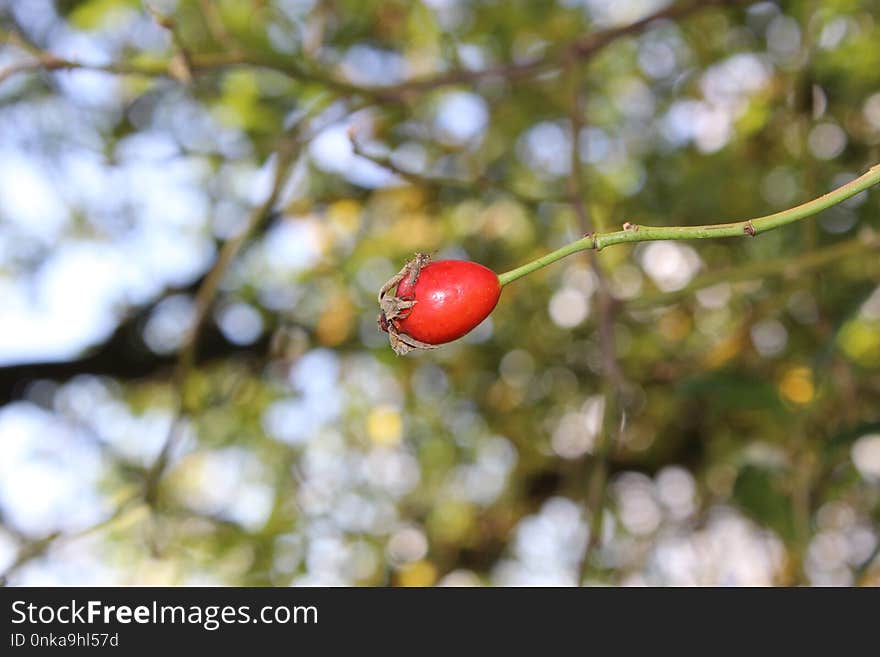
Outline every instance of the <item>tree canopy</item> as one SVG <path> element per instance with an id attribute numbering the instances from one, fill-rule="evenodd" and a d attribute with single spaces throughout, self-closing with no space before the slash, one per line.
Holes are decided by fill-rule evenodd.
<path id="1" fill-rule="evenodd" d="M 438 349 L 396 356 L 377 326 L 377 291 L 415 252 L 476 261 L 501 274 L 593 232 L 742 221 L 793 207 L 849 182 L 880 162 L 880 4 L 875 0 L 694 1 L 622 0 L 39 0 L 0 3 L 0 572 L 8 583 L 457 585 L 470 584 L 880 584 L 880 190 L 866 190 L 811 217 L 754 237 L 619 244 L 570 256 L 509 284 L 492 315 L 470 334 Z"/>

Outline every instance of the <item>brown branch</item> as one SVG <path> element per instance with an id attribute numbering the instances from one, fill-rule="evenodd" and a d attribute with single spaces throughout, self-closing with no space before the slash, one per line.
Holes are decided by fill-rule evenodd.
<path id="1" fill-rule="evenodd" d="M 213 39 L 228 52 L 241 56 L 242 54 L 241 47 L 228 31 L 217 8 L 215 0 L 199 0 L 199 6 L 201 14 Z"/>
<path id="2" fill-rule="evenodd" d="M 34 59 L 18 62 L 10 65 L 0 71 L 0 84 L 16 75 L 35 71 L 86 70 L 118 75 L 140 75 L 150 77 L 168 75 L 168 64 L 141 64 L 135 65 L 123 63 L 95 64 L 80 62 L 61 57 L 40 48 L 28 40 L 20 32 L 0 30 L 0 36 L 4 36 L 9 43 L 23 49 L 31 55 Z"/>
<path id="3" fill-rule="evenodd" d="M 383 102 L 395 102 L 399 100 L 396 95 L 384 92 L 381 88 L 362 87 L 323 73 L 308 70 L 289 58 L 251 53 L 243 53 L 238 49 L 217 53 L 189 53 L 175 36 L 175 43 L 180 51 L 171 58 L 162 62 L 134 64 L 123 62 L 112 62 L 108 64 L 97 64 L 61 57 L 45 50 L 28 40 L 19 32 L 8 32 L 0 29 L 0 36 L 5 36 L 8 41 L 28 52 L 34 59 L 12 64 L 0 71 L 0 84 L 19 74 L 41 71 L 53 72 L 58 71 L 83 70 L 118 75 L 128 75 L 155 78 L 165 78 L 186 82 L 189 76 L 241 66 L 249 66 L 277 71 L 302 82 L 319 84 L 331 90 L 346 96 L 359 96 Z M 185 58 L 186 75 L 181 74 L 181 52 Z M 171 19 L 162 19 L 166 24 Z"/>
<path id="4" fill-rule="evenodd" d="M 185 385 L 197 359 L 199 338 L 224 275 L 243 247 L 253 235 L 270 217 L 278 201 L 300 149 L 312 136 L 308 130 L 309 120 L 304 118 L 291 128 L 281 146 L 276 152 L 277 160 L 272 187 L 265 200 L 252 211 L 244 229 L 236 236 L 227 241 L 222 248 L 215 263 L 202 282 L 195 296 L 195 315 L 179 352 L 174 378 L 177 406 L 174 419 L 165 442 L 159 454 L 149 469 L 144 486 L 144 498 L 152 508 L 156 503 L 159 483 L 168 463 L 171 454 L 181 438 L 187 417 L 192 411 L 187 405 Z M 359 111 L 364 105 L 355 105 L 349 108 L 350 113 Z"/>
<path id="5" fill-rule="evenodd" d="M 878 541 L 871 553 L 864 561 L 857 566 L 854 571 L 854 581 L 857 586 L 867 586 L 871 585 L 869 578 L 870 571 L 873 564 L 877 561 L 880 556 L 880 541 Z"/>
<path id="6" fill-rule="evenodd" d="M 445 188 L 462 190 L 477 196 L 483 195 L 490 191 L 496 191 L 507 194 L 524 204 L 532 207 L 545 202 L 565 202 L 562 198 L 545 197 L 539 198 L 530 196 L 504 186 L 484 176 L 471 179 L 465 179 L 450 177 L 428 176 L 410 171 L 395 164 L 391 158 L 367 151 L 358 140 L 355 131 L 349 130 L 349 136 L 353 153 L 387 170 L 413 185 L 419 187 L 431 189 L 440 189 Z"/>
<path id="7" fill-rule="evenodd" d="M 618 442 L 623 406 L 621 402 L 623 381 L 617 360 L 614 330 L 614 322 L 618 307 L 611 294 L 607 279 L 595 251 L 586 251 L 587 259 L 597 281 L 597 307 L 599 348 L 602 355 L 602 391 L 604 400 L 603 427 L 598 437 L 593 458 L 585 457 L 584 461 L 589 471 L 589 483 L 584 502 L 585 511 L 589 519 L 589 537 L 580 561 L 577 584 L 581 585 L 590 572 L 592 551 L 601 543 L 603 515 L 608 477 L 608 457 L 614 445 Z M 567 189 L 570 201 L 576 215 L 580 231 L 584 234 L 593 233 L 594 225 L 586 203 L 587 190 L 580 159 L 579 136 L 585 125 L 585 96 L 580 71 L 580 60 L 572 55 L 566 70 L 570 99 L 569 117 L 571 141 Z"/>
<path id="8" fill-rule="evenodd" d="M 278 152 L 275 173 L 271 190 L 265 200 L 252 211 L 245 227 L 238 235 L 228 240 L 222 248 L 215 263 L 204 279 L 195 296 L 195 315 L 180 350 L 173 380 L 177 391 L 177 409 L 167 438 L 159 454 L 150 468 L 145 482 L 144 497 L 151 506 L 155 505 L 160 479 L 167 466 L 171 453 L 179 442 L 190 410 L 187 406 L 185 386 L 197 358 L 199 337 L 208 314 L 212 307 L 222 279 L 237 255 L 253 234 L 270 216 L 278 200 L 301 145 L 305 120 L 293 127 Z"/>
<path id="9" fill-rule="evenodd" d="M 609 45 L 624 37 L 638 35 L 660 20 L 679 20 L 705 9 L 743 4 L 747 0 L 690 0 L 672 5 L 632 23 L 587 34 L 542 57 L 524 63 L 509 63 L 478 70 L 460 70 L 417 78 L 389 85 L 360 86 L 335 77 L 307 69 L 290 57 L 285 57 L 243 52 L 236 48 L 223 53 L 191 54 L 188 63 L 192 72 L 196 73 L 237 66 L 254 66 L 274 70 L 304 82 L 312 82 L 349 96 L 355 95 L 391 103 L 407 103 L 413 93 L 422 93 L 446 86 L 472 84 L 486 79 L 503 78 L 514 80 L 531 77 L 564 67 L 573 59 L 585 60 L 593 56 Z M 49 71 L 82 69 L 109 73 L 175 78 L 173 60 L 156 64 L 133 65 L 121 63 L 98 65 L 71 60 L 37 49 L 36 60 L 12 65 L 0 72 L 0 83 L 16 74 L 43 69 Z"/>
<path id="10" fill-rule="evenodd" d="M 653 23 L 663 20 L 678 20 L 711 7 L 741 4 L 749 0 L 690 0 L 672 5 L 632 23 L 587 34 L 541 57 L 526 62 L 505 64 L 478 70 L 463 70 L 411 79 L 397 84 L 377 88 L 387 93 L 396 95 L 428 91 L 444 86 L 469 84 L 492 78 L 502 78 L 513 80 L 534 76 L 564 67 L 573 59 L 585 60 L 595 55 L 607 46 L 624 37 L 637 35 L 650 27 Z"/>
<path id="11" fill-rule="evenodd" d="M 19 547 L 18 554 L 11 564 L 0 574 L 0 586 L 8 585 L 11 576 L 27 563 L 46 554 L 50 548 L 88 536 L 106 528 L 137 506 L 140 499 L 139 495 L 135 494 L 129 496 L 116 507 L 110 515 L 90 526 L 67 533 L 55 531 L 38 538 L 27 540 L 23 546 Z"/>
<path id="12" fill-rule="evenodd" d="M 146 4 L 147 11 L 151 14 L 158 25 L 168 31 L 177 52 L 168 65 L 168 71 L 174 79 L 184 83 L 193 82 L 193 63 L 191 54 L 182 37 L 174 19 L 160 13 L 150 5 Z"/>
<path id="13" fill-rule="evenodd" d="M 176 360 L 171 356 L 153 353 L 144 345 L 142 335 L 144 324 L 157 304 L 168 296 L 161 295 L 152 303 L 134 312 L 118 326 L 111 336 L 78 358 L 66 361 L 48 362 L 31 362 L 0 366 L 0 406 L 25 397 L 32 381 L 54 381 L 62 383 L 84 373 L 127 381 L 155 378 L 165 378 L 173 369 Z M 268 346 L 268 339 L 263 339 L 254 344 L 243 346 L 229 342 L 218 328 L 211 327 L 202 334 L 199 362 L 235 357 L 250 358 Z"/>
<path id="14" fill-rule="evenodd" d="M 690 0 L 673 4 L 650 15 L 626 25 L 611 28 L 594 33 L 588 34 L 574 41 L 565 48 L 565 57 L 575 56 L 582 59 L 591 56 L 620 38 L 635 35 L 644 31 L 656 22 L 665 20 L 670 21 L 677 21 L 703 10 L 715 7 L 733 6 L 746 3 L 752 0 Z"/>

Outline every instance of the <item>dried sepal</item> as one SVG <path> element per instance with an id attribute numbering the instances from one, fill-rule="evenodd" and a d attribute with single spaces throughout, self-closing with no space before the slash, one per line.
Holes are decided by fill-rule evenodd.
<path id="1" fill-rule="evenodd" d="M 393 326 L 389 331 L 389 340 L 393 351 L 398 355 L 404 355 L 415 349 L 436 349 L 439 345 L 433 345 L 419 341 L 404 333 L 398 331 Z"/>
<path id="2" fill-rule="evenodd" d="M 378 300 L 380 311 L 377 320 L 378 327 L 389 334 L 389 341 L 393 351 L 398 355 L 403 355 L 415 349 L 434 349 L 438 346 L 419 341 L 406 334 L 401 332 L 397 320 L 406 318 L 417 302 L 414 298 L 397 297 L 396 292 L 397 285 L 407 278 L 410 287 L 414 286 L 418 279 L 420 271 L 430 260 L 430 256 L 423 253 L 416 253 L 414 257 L 405 264 L 403 268 L 383 285 L 378 294 Z M 392 290 L 396 290 L 394 294 L 390 294 Z"/>

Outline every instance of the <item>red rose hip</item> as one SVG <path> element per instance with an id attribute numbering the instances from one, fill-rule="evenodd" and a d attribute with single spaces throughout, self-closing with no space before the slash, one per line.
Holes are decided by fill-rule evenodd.
<path id="1" fill-rule="evenodd" d="M 499 300 L 501 289 L 496 273 L 478 263 L 458 260 L 442 260 L 429 263 L 421 268 L 416 284 L 411 286 L 409 277 L 398 284 L 397 296 L 403 298 L 413 298 L 416 302 L 407 316 L 398 321 L 399 330 L 418 340 L 430 344 L 442 344 L 461 337 L 473 329 L 489 315 Z"/>
<path id="2" fill-rule="evenodd" d="M 456 260 L 443 260 L 431 262 L 427 256 L 419 254 L 382 288 L 379 297 L 381 312 L 378 319 L 379 328 L 389 333 L 392 348 L 399 354 L 404 354 L 413 349 L 422 348 L 428 349 L 461 337 L 473 329 L 491 313 L 500 298 L 501 285 L 495 272 L 475 262 Z M 396 293 L 391 297 L 385 296 L 396 286 Z"/>

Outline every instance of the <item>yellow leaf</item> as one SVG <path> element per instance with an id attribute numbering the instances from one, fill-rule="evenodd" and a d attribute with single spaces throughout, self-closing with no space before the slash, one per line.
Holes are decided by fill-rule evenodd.
<path id="1" fill-rule="evenodd" d="M 361 205 L 358 201 L 351 199 L 344 199 L 335 202 L 327 209 L 327 218 L 333 227 L 334 231 L 343 236 L 354 234 L 359 228 L 361 224 Z"/>
<path id="2" fill-rule="evenodd" d="M 397 575 L 399 585 L 405 587 L 426 587 L 431 586 L 437 581 L 437 570 L 432 562 L 425 560 L 420 560 L 404 566 Z"/>
<path id="3" fill-rule="evenodd" d="M 445 500 L 436 505 L 429 516 L 428 524 L 432 537 L 444 543 L 461 544 L 473 527 L 475 518 L 473 507 L 465 502 L 450 500 Z"/>
<path id="4" fill-rule="evenodd" d="M 686 337 L 690 332 L 692 324 L 690 316 L 679 310 L 672 310 L 664 315 L 660 320 L 658 328 L 665 339 L 671 342 L 676 342 Z"/>
<path id="5" fill-rule="evenodd" d="M 78 4 L 74 10 L 68 15 L 69 22 L 76 27 L 85 30 L 93 30 L 104 25 L 111 25 L 116 22 L 128 12 L 136 9 L 137 4 L 131 0 L 125 0 L 121 2 L 117 0 L 90 0 L 90 1 Z"/>
<path id="6" fill-rule="evenodd" d="M 367 431 L 369 436 L 374 443 L 383 446 L 395 446 L 401 441 L 403 424 L 401 415 L 399 411 L 390 405 L 382 405 L 373 409 L 370 413 L 367 420 Z"/>
<path id="7" fill-rule="evenodd" d="M 785 372 L 779 384 L 779 388 L 780 392 L 785 399 L 796 404 L 806 404 L 813 400 L 815 392 L 813 381 L 812 371 L 806 367 L 792 367 Z"/>
<path id="8" fill-rule="evenodd" d="M 880 365 L 880 328 L 875 324 L 860 319 L 847 322 L 841 330 L 838 339 L 844 353 L 852 360 L 863 366 L 872 367 Z"/>
<path id="9" fill-rule="evenodd" d="M 343 294 L 338 294 L 329 300 L 325 309 L 319 318 L 315 330 L 317 339 L 323 346 L 336 346 L 344 342 L 349 336 L 354 320 L 354 309 L 349 298 Z"/>

